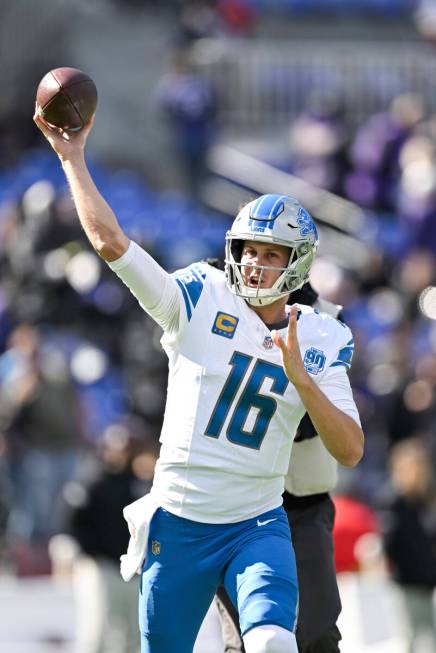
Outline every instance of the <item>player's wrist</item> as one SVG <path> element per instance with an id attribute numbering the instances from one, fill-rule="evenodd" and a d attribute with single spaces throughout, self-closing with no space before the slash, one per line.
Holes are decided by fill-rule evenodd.
<path id="1" fill-rule="evenodd" d="M 85 157 L 83 148 L 72 152 L 57 152 L 59 158 L 64 169 L 64 170 L 74 168 L 80 167 L 85 165 Z"/>
<path id="2" fill-rule="evenodd" d="M 304 372 L 298 379 L 293 379 L 293 384 L 297 391 L 300 395 L 312 392 L 316 386 L 316 385 L 308 373 Z"/>

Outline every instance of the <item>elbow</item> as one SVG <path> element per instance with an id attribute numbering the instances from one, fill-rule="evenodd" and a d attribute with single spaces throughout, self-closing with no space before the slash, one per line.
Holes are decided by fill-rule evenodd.
<path id="1" fill-rule="evenodd" d="M 362 458 L 364 453 L 363 434 L 360 442 L 356 443 L 344 456 L 339 459 L 340 464 L 348 468 L 355 468 Z"/>
<path id="2" fill-rule="evenodd" d="M 356 467 L 358 463 L 359 463 L 363 456 L 363 449 L 361 452 L 357 453 L 350 454 L 339 461 L 341 465 L 348 468 L 352 468 Z"/>
<path id="3" fill-rule="evenodd" d="M 94 249 L 100 258 L 107 262 L 113 262 L 122 256 L 128 249 L 130 241 L 123 233 L 115 237 L 105 238 L 98 236 L 94 239 L 92 244 Z"/>

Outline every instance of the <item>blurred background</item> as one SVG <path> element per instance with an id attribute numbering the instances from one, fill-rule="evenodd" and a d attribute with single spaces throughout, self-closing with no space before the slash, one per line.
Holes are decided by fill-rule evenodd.
<path id="1" fill-rule="evenodd" d="M 134 653 L 137 649 L 136 583 L 123 584 L 118 575 L 118 559 L 128 540 L 120 508 L 147 492 L 152 480 L 165 397 L 167 363 L 159 345 L 160 331 L 90 248 L 81 231 L 59 163 L 31 121 L 38 82 L 51 67 L 80 67 L 95 80 L 99 93 L 97 119 L 88 146 L 89 163 L 98 186 L 129 236 L 141 243 L 170 271 L 206 256 L 223 257 L 225 231 L 240 203 L 267 191 L 296 195 L 320 225 L 321 248 L 310 282 L 322 297 L 340 304 L 357 342 L 351 378 L 366 435 L 366 455 L 356 470 L 341 470 L 336 496 L 336 559 L 343 605 L 341 620 L 344 653 L 428 653 L 436 651 L 433 596 L 436 583 L 435 457 L 436 453 L 436 2 L 430 0 L 140 0 L 3 0 L 0 27 L 0 552 L 0 649 L 8 653 Z M 223 650 L 216 615 L 212 610 L 198 639 L 196 653 L 219 653 Z"/>

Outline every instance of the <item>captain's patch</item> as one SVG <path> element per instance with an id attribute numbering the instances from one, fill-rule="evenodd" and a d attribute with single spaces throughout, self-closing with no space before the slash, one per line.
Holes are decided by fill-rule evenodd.
<path id="1" fill-rule="evenodd" d="M 223 312 L 218 312 L 215 319 L 211 332 L 229 339 L 233 338 L 239 321 L 239 318 Z"/>

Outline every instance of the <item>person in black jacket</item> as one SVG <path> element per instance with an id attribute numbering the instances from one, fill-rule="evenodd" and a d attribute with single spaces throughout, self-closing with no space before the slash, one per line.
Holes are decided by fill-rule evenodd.
<path id="1" fill-rule="evenodd" d="M 381 513 L 385 553 L 389 562 L 392 575 L 402 591 L 406 608 L 410 623 L 410 651 L 416 651 L 415 647 L 421 636 L 432 640 L 433 645 L 431 650 L 436 650 L 436 632 L 433 601 L 436 582 L 436 499 L 431 457 L 423 441 L 415 436 L 397 443 L 392 450 L 390 458 L 391 485 L 392 494 L 386 501 Z"/>
<path id="2" fill-rule="evenodd" d="M 115 650 L 119 653 L 134 653 L 139 650 L 140 643 L 137 622 L 137 587 L 133 584 L 124 583 L 119 574 L 120 557 L 127 547 L 129 534 L 123 515 L 123 508 L 149 490 L 152 480 L 155 458 L 152 452 L 141 452 L 142 471 L 145 463 L 148 467 L 140 480 L 133 469 L 139 459 L 135 454 L 136 448 L 125 427 L 121 425 L 111 425 L 104 434 L 99 459 L 82 465 L 83 477 L 69 484 L 64 491 L 67 506 L 66 529 L 78 544 L 82 555 L 76 561 L 74 572 L 76 596 L 78 653 L 108 653 Z"/>

